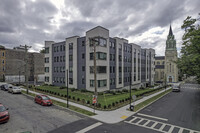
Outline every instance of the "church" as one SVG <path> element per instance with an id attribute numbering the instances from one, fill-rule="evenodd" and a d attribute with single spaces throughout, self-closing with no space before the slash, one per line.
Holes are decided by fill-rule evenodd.
<path id="1" fill-rule="evenodd" d="M 167 83 L 171 83 L 178 82 L 178 68 L 176 63 L 175 63 L 177 60 L 178 59 L 177 54 L 176 41 L 172 31 L 171 24 L 170 26 L 169 33 L 167 37 L 166 44 L 165 52 L 165 56 L 156 56 L 155 59 L 155 82 L 159 83 L 163 83 L 166 80 Z"/>

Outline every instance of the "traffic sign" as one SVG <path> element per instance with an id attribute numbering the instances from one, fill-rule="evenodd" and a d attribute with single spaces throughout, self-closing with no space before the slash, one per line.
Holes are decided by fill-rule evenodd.
<path id="1" fill-rule="evenodd" d="M 97 96 L 93 95 L 93 104 L 97 103 Z"/>

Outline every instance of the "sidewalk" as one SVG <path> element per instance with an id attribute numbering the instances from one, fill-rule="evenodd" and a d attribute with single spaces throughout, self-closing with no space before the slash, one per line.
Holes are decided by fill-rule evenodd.
<path id="1" fill-rule="evenodd" d="M 90 116 L 90 117 L 103 122 L 105 123 L 109 123 L 111 124 L 120 122 L 134 114 L 136 113 L 134 112 L 129 111 L 126 109 L 128 109 L 130 105 L 126 105 L 126 106 L 120 108 L 112 111 L 103 111 L 95 110 L 95 113 L 98 115 Z M 155 96 L 165 91 L 166 90 L 161 90 L 163 91 L 160 91 L 151 95 L 144 97 L 141 99 L 137 100 L 134 104 L 135 105 L 136 105 Z M 69 101 L 69 105 L 72 105 L 89 111 L 93 112 L 94 110 L 95 109 L 86 106 L 75 103 Z M 51 99 L 65 103 L 67 103 L 67 101 L 62 99 L 57 98 L 52 96 L 49 96 Z M 35 92 L 30 90 L 28 91 L 34 94 L 40 94 L 42 93 Z M 166 89 L 167 90 L 171 89 L 170 88 L 170 87 Z M 22 89 L 25 90 L 26 92 L 26 89 Z M 133 105 L 133 103 L 131 104 Z"/>

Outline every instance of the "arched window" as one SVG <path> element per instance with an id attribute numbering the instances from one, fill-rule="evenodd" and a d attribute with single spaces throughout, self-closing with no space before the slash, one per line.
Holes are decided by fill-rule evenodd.
<path id="1" fill-rule="evenodd" d="M 157 65 L 160 65 L 160 63 L 161 62 L 157 61 Z"/>
<path id="2" fill-rule="evenodd" d="M 163 61 L 162 63 L 164 66 L 165 62 L 165 61 Z"/>

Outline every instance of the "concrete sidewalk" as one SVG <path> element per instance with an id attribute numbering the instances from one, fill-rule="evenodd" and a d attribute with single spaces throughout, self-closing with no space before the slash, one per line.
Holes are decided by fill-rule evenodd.
<path id="1" fill-rule="evenodd" d="M 103 111 L 95 110 L 95 113 L 98 115 L 90 116 L 90 117 L 105 123 L 111 123 L 109 124 L 117 123 L 124 120 L 125 119 L 133 115 L 134 114 L 136 113 L 134 112 L 126 110 L 128 109 L 130 105 L 126 105 L 126 106 L 120 108 L 112 111 Z M 142 98 L 138 100 L 133 103 L 132 104 L 136 105 L 143 102 L 144 101 L 149 99 L 165 91 L 166 90 L 162 90 L 162 91 L 157 92 L 153 94 Z M 95 109 L 86 106 L 75 103 L 69 101 L 69 105 L 72 105 L 89 111 L 93 112 L 94 110 Z M 52 96 L 49 96 L 51 99 L 65 103 L 67 103 L 67 101 L 62 99 L 57 98 Z M 37 92 L 32 91 L 28 91 L 34 94 L 42 94 Z M 170 87 L 166 89 L 167 90 L 171 89 L 170 88 Z M 25 90 L 26 92 L 26 89 L 22 89 Z"/>

